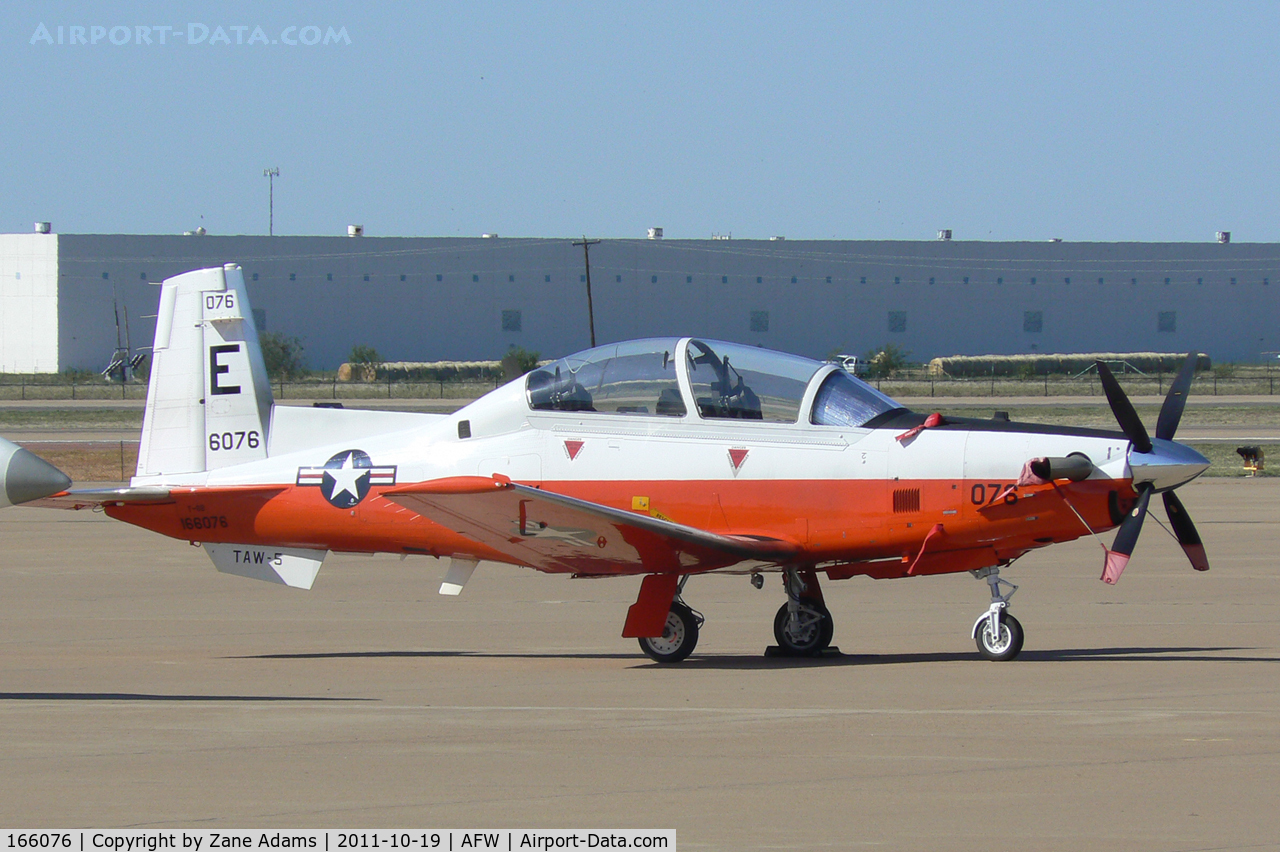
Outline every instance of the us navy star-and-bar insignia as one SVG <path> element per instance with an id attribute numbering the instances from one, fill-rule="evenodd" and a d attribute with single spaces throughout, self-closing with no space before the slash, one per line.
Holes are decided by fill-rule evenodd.
<path id="1" fill-rule="evenodd" d="M 361 450 L 353 449 L 336 453 L 322 467 L 302 467 L 298 469 L 296 482 L 297 486 L 319 486 L 325 499 L 336 508 L 349 509 L 361 502 L 367 495 L 371 486 L 395 485 L 397 466 L 374 466 L 368 454 Z"/>

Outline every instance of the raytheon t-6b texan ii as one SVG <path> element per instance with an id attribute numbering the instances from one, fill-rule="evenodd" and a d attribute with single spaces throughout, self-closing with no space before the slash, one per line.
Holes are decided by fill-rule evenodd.
<path id="1" fill-rule="evenodd" d="M 780 574 L 786 598 L 772 625 L 782 652 L 814 654 L 830 645 L 834 627 L 819 582 L 863 575 L 883 579 L 969 571 L 990 585 L 991 601 L 972 629 L 981 656 L 998 661 L 1015 658 L 1023 645 L 1023 629 L 1007 608 L 1014 588 L 999 572 L 1030 550 L 1120 527 L 1106 555 L 1103 579 L 1115 583 L 1133 550 L 1153 493 L 1161 493 L 1178 539 L 1199 571 L 1209 567 L 1195 527 L 1172 490 L 1206 470 L 1206 458 L 1173 440 L 1196 363 L 1191 355 L 1175 380 L 1151 438 L 1105 364 L 1098 370 L 1122 432 L 913 413 L 837 366 L 742 345 L 692 338 L 642 340 L 601 346 L 548 364 L 448 415 L 291 407 L 273 404 L 241 271 L 232 265 L 183 274 L 163 282 L 137 473 L 127 488 L 63 492 L 35 504 L 79 508 L 102 506 L 108 516 L 202 546 L 221 571 L 309 589 L 329 551 L 417 554 L 450 559 L 441 593 L 458 594 L 481 561 L 508 563 L 575 577 L 640 576 L 639 592 L 621 630 L 659 663 L 680 661 L 694 649 L 703 619 L 682 597 L 688 577 L 711 572 L 747 574 L 759 589 L 766 574 Z"/>

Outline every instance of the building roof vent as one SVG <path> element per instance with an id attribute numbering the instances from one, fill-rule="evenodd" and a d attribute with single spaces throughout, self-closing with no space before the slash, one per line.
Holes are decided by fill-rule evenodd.
<path id="1" fill-rule="evenodd" d="M 659 240 L 663 239 L 663 227 L 649 227 L 647 233 L 648 239 L 653 240 Z"/>
<path id="2" fill-rule="evenodd" d="M 940 241 L 950 241 L 952 238 L 952 229 L 941 229 L 937 231 L 937 239 Z"/>
<path id="3" fill-rule="evenodd" d="M 1216 239 L 1219 244 L 1229 244 L 1231 239 L 1231 231 L 1218 231 L 1216 234 Z"/>
<path id="4" fill-rule="evenodd" d="M 355 224 L 351 224 L 347 226 L 347 233 L 348 237 L 362 237 L 364 233 L 364 229 L 363 225 Z"/>
<path id="5" fill-rule="evenodd" d="M 51 234 L 51 222 L 34 222 L 34 232 L 38 234 Z"/>

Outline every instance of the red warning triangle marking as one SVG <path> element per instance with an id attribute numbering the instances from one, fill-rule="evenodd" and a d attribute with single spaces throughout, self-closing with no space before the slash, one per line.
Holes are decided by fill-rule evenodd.
<path id="1" fill-rule="evenodd" d="M 569 457 L 571 461 L 574 460 L 581 450 L 584 445 L 584 441 L 580 440 L 565 440 L 564 444 Z"/>
<path id="2" fill-rule="evenodd" d="M 740 468 L 748 454 L 749 450 L 741 448 L 730 448 L 728 452 L 732 465 L 735 471 Z"/>

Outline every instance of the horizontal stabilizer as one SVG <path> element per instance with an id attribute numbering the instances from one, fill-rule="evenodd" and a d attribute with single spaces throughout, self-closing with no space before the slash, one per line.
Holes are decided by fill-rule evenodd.
<path id="1" fill-rule="evenodd" d="M 457 477 L 414 484 L 385 491 L 383 496 L 431 520 L 511 557 L 514 561 L 546 571 L 592 575 L 647 572 L 689 573 L 730 566 L 744 561 L 779 562 L 802 551 L 797 543 L 771 538 L 719 534 L 641 514 L 513 483 L 502 477 Z"/>
<path id="2" fill-rule="evenodd" d="M 219 572 L 246 577 L 303 589 L 310 589 L 329 551 L 306 549 L 234 544 L 218 544 L 204 543 L 203 546 Z"/>
<path id="3" fill-rule="evenodd" d="M 199 497 L 205 500 L 225 498 L 244 499 L 255 497 L 264 501 L 285 490 L 285 486 L 275 485 L 207 486 L 129 486 L 99 489 L 74 489 L 30 502 L 24 505 L 46 508 L 70 509 L 75 510 L 105 506 L 160 504 L 170 503 L 180 497 Z"/>
<path id="4" fill-rule="evenodd" d="M 75 510 L 98 507 L 107 504 L 130 503 L 149 503 L 166 502 L 170 500 L 170 489 L 156 486 L 142 486 L 99 489 L 77 489 L 65 491 L 26 504 L 44 508 L 70 509 Z"/>

